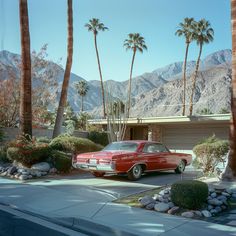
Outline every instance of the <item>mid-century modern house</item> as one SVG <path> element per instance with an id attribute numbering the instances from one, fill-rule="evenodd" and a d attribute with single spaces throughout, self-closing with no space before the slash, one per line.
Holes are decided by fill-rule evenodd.
<path id="1" fill-rule="evenodd" d="M 221 139 L 228 140 L 229 136 L 230 118 L 230 114 L 214 114 L 214 115 L 188 116 L 181 116 L 159 117 L 137 118 L 129 118 L 127 122 L 127 126 L 125 136 L 125 140 L 141 140 L 139 139 L 158 141 L 163 142 L 170 150 L 191 153 L 194 146 L 200 141 L 204 138 L 209 137 L 213 135 Z M 102 125 L 106 128 L 107 122 L 104 118 L 100 120 L 90 120 L 89 123 L 92 124 Z"/>

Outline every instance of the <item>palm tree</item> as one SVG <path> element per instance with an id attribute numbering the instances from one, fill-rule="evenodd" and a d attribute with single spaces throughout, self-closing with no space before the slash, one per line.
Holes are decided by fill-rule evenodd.
<path id="1" fill-rule="evenodd" d="M 231 106 L 232 114 L 230 132 L 230 151 L 228 159 L 228 164 L 222 176 L 223 181 L 224 180 L 236 180 L 236 0 L 231 0 L 231 11 L 232 31 L 232 97 Z"/>
<path id="2" fill-rule="evenodd" d="M 186 48 L 185 53 L 185 57 L 183 65 L 183 107 L 182 114 L 184 117 L 186 108 L 185 109 L 186 95 L 186 69 L 188 53 L 190 43 L 193 41 L 194 25 L 194 18 L 184 18 L 184 21 L 179 24 L 178 29 L 175 33 L 178 36 L 184 36 L 185 40 Z"/>
<path id="3" fill-rule="evenodd" d="M 60 134 L 63 120 L 64 108 L 66 105 L 67 99 L 67 95 L 69 83 L 70 76 L 72 63 L 73 51 L 73 9 L 72 4 L 73 4 L 72 0 L 68 0 L 67 4 L 68 8 L 67 12 L 68 18 L 68 35 L 67 42 L 68 40 L 67 51 L 67 59 L 65 71 L 64 76 L 59 104 L 53 133 L 53 138 L 59 135 Z"/>
<path id="4" fill-rule="evenodd" d="M 32 92 L 31 73 L 31 64 L 30 41 L 29 27 L 28 10 L 28 5 L 27 0 L 20 0 L 19 3 L 20 26 L 21 38 L 21 72 L 20 95 L 20 131 L 22 135 L 26 135 L 29 139 L 31 135 L 32 137 L 32 103 L 31 96 Z"/>
<path id="5" fill-rule="evenodd" d="M 108 30 L 108 28 L 104 26 L 104 24 L 99 21 L 99 19 L 94 18 L 90 20 L 89 19 L 89 23 L 85 24 L 85 26 L 88 30 L 89 31 L 93 32 L 94 37 L 94 41 L 96 53 L 97 60 L 99 72 L 101 85 L 102 100 L 103 106 L 103 115 L 104 119 L 106 117 L 105 102 L 104 88 L 103 83 L 102 73 L 100 61 L 98 49 L 97 44 L 97 35 L 99 31 L 103 31 Z"/>
<path id="6" fill-rule="evenodd" d="M 89 87 L 86 81 L 82 80 L 80 81 L 76 84 L 75 85 L 78 92 L 81 97 L 81 112 L 83 112 L 83 101 L 84 95 L 85 97 L 89 89 Z"/>
<path id="7" fill-rule="evenodd" d="M 196 84 L 196 80 L 199 68 L 200 61 L 203 45 L 212 42 L 214 38 L 214 31 L 209 22 L 204 19 L 199 20 L 201 21 L 195 23 L 195 27 L 194 38 L 199 46 L 199 53 L 198 58 L 196 64 L 195 70 L 192 81 L 192 90 L 190 98 L 190 106 L 189 111 L 191 117 L 193 110 L 193 98 L 195 90 Z"/>
<path id="8" fill-rule="evenodd" d="M 131 64 L 130 73 L 129 83 L 128 94 L 127 114 L 127 117 L 129 117 L 131 102 L 131 85 L 133 68 L 136 52 L 138 51 L 142 53 L 144 49 L 147 50 L 147 46 L 145 45 L 145 41 L 143 37 L 138 33 L 131 33 L 129 34 L 128 35 L 128 40 L 127 38 L 124 42 L 124 46 L 126 49 L 127 50 L 131 49 L 133 52 L 132 60 Z"/>

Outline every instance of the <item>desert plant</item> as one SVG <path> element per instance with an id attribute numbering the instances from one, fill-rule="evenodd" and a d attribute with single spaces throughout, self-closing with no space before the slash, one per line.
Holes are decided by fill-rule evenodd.
<path id="1" fill-rule="evenodd" d="M 99 146 L 97 145 L 93 142 L 88 139 L 65 135 L 62 135 L 55 138 L 51 141 L 50 146 L 53 150 L 57 150 L 66 152 L 77 153 L 91 152 L 100 150 Z"/>
<path id="2" fill-rule="evenodd" d="M 208 196 L 208 187 L 206 183 L 200 181 L 194 180 L 182 180 L 184 181 L 179 181 L 171 185 L 171 199 L 174 204 L 181 207 L 189 209 L 197 209 L 201 208 L 201 207 Z"/>
<path id="3" fill-rule="evenodd" d="M 202 169 L 203 173 L 207 175 L 214 172 L 215 169 L 219 163 L 224 163 L 224 160 L 227 153 L 229 149 L 229 145 L 228 141 L 221 140 L 217 139 L 214 135 L 204 140 L 198 144 L 193 148 L 193 151 L 196 156 L 195 160 L 194 162 L 196 167 Z"/>
<path id="4" fill-rule="evenodd" d="M 89 134 L 88 139 L 92 141 L 97 144 L 99 144 L 103 146 L 105 146 L 109 143 L 108 138 L 108 136 L 106 132 L 102 132 L 92 131 L 93 132 L 89 132 Z"/>
<path id="5" fill-rule="evenodd" d="M 71 167 L 71 158 L 65 153 L 61 151 L 55 150 L 53 150 L 50 155 L 53 166 L 60 172 L 67 173 L 70 171 Z"/>

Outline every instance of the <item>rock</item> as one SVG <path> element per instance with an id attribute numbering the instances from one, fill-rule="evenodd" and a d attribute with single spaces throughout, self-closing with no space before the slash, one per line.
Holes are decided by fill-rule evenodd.
<path id="1" fill-rule="evenodd" d="M 189 218 L 193 218 L 194 217 L 194 213 L 189 211 L 188 212 L 184 212 L 180 215 L 183 217 Z"/>
<path id="2" fill-rule="evenodd" d="M 200 217 L 202 216 L 202 215 L 201 211 L 194 211 L 194 215 L 195 214 Z"/>
<path id="3" fill-rule="evenodd" d="M 20 173 L 23 175 L 29 175 L 31 173 L 27 170 L 25 170 Z"/>
<path id="4" fill-rule="evenodd" d="M 28 179 L 32 179 L 33 176 L 32 175 L 28 175 Z"/>
<path id="5" fill-rule="evenodd" d="M 214 208 L 212 205 L 208 205 L 207 209 L 210 211 L 211 210 Z"/>
<path id="6" fill-rule="evenodd" d="M 57 169 L 55 168 L 51 168 L 49 171 L 50 174 L 54 174 L 57 173 Z"/>
<path id="7" fill-rule="evenodd" d="M 227 197 L 222 195 L 221 195 L 216 198 L 221 201 L 222 201 L 222 202 L 227 200 Z"/>
<path id="8" fill-rule="evenodd" d="M 212 200 L 212 197 L 210 196 L 208 196 L 207 200 Z"/>
<path id="9" fill-rule="evenodd" d="M 219 206 L 218 205 L 215 209 L 217 212 L 218 213 L 222 211 L 221 207 Z"/>
<path id="10" fill-rule="evenodd" d="M 204 210 L 200 212 L 202 213 L 202 215 L 207 218 L 212 216 L 210 212 L 208 210 Z"/>
<path id="11" fill-rule="evenodd" d="M 13 167 L 10 167 L 7 171 L 8 174 L 13 175 L 16 171 L 17 173 L 17 168 L 15 166 L 11 166 Z"/>
<path id="12" fill-rule="evenodd" d="M 47 175 L 47 172 L 43 172 L 42 170 L 41 175 L 43 176 Z"/>
<path id="13" fill-rule="evenodd" d="M 175 206 L 173 202 L 168 202 L 169 208 L 173 208 Z"/>
<path id="14" fill-rule="evenodd" d="M 25 175 L 23 174 L 19 176 L 19 179 L 22 180 L 27 180 L 28 179 L 28 175 Z"/>
<path id="15" fill-rule="evenodd" d="M 6 176 L 7 175 L 7 171 L 5 171 L 0 174 L 2 176 Z"/>
<path id="16" fill-rule="evenodd" d="M 166 194 L 169 194 L 170 192 L 170 190 L 168 189 L 164 189 L 160 191 L 159 194 L 159 195 L 163 195 L 162 196 Z"/>
<path id="17" fill-rule="evenodd" d="M 168 210 L 168 214 L 172 214 L 172 215 L 176 213 L 177 211 L 178 213 L 179 207 L 177 206 L 176 206 L 172 207 L 172 208 Z"/>
<path id="18" fill-rule="evenodd" d="M 39 177 L 38 178 L 42 176 L 41 172 L 39 171 L 38 170 L 35 174 L 35 177 Z"/>
<path id="19" fill-rule="evenodd" d="M 216 198 L 217 197 L 217 193 L 216 192 L 212 192 L 214 193 L 210 193 L 212 194 L 210 195 L 212 198 Z"/>
<path id="20" fill-rule="evenodd" d="M 155 200 L 151 197 L 149 196 L 145 196 L 139 199 L 139 203 L 144 207 L 148 205 L 149 204 L 154 202 L 155 204 Z"/>
<path id="21" fill-rule="evenodd" d="M 227 206 L 223 205 L 221 207 L 222 210 L 226 210 L 227 208 Z"/>
<path id="22" fill-rule="evenodd" d="M 215 206 L 219 206 L 223 204 L 223 202 L 215 198 L 211 200 L 208 200 L 208 204 Z"/>
<path id="23" fill-rule="evenodd" d="M 233 193 L 231 196 L 231 198 L 236 199 L 236 193 Z"/>
<path id="24" fill-rule="evenodd" d="M 154 207 L 156 203 L 157 202 L 153 202 L 149 204 L 144 207 L 148 210 L 150 210 L 154 209 Z"/>
<path id="25" fill-rule="evenodd" d="M 157 199 L 161 196 L 158 194 L 154 194 L 153 199 L 155 200 L 159 200 Z"/>
<path id="26" fill-rule="evenodd" d="M 44 172 L 48 172 L 50 169 L 50 165 L 46 162 L 41 162 L 36 164 L 35 164 L 31 166 L 31 169 L 36 170 L 38 170 Z"/>
<path id="27" fill-rule="evenodd" d="M 218 212 L 214 209 L 210 210 L 210 212 L 212 215 L 216 215 L 217 213 Z"/>
<path id="28" fill-rule="evenodd" d="M 230 194 L 226 192 L 222 192 L 222 195 L 228 197 L 230 197 Z"/>
<path id="29" fill-rule="evenodd" d="M 219 186 L 218 186 L 214 188 L 216 193 L 219 193 L 220 194 L 225 191 L 225 187 Z"/>
<path id="30" fill-rule="evenodd" d="M 169 199 L 169 194 L 166 194 L 162 196 L 164 199 Z"/>
<path id="31" fill-rule="evenodd" d="M 164 199 L 163 202 L 163 203 L 167 203 L 168 205 L 169 201 L 168 199 Z"/>
<path id="32" fill-rule="evenodd" d="M 161 196 L 160 195 L 157 199 L 158 201 L 163 202 L 164 200 L 165 199 Z"/>
<path id="33" fill-rule="evenodd" d="M 165 212 L 169 210 L 169 205 L 165 203 L 157 203 L 156 205 L 155 203 L 154 209 L 159 212 Z"/>
<path id="34" fill-rule="evenodd" d="M 230 189 L 226 189 L 226 191 L 228 194 L 232 194 L 232 190 Z"/>

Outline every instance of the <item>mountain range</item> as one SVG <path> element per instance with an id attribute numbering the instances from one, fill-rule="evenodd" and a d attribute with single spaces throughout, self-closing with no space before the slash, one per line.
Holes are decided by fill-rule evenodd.
<path id="1" fill-rule="evenodd" d="M 160 116 L 181 115 L 182 89 L 182 68 L 183 62 L 175 62 L 164 67 L 155 70 L 151 72 L 145 73 L 132 79 L 132 101 L 131 116 L 141 116 L 145 113 L 145 116 Z M 219 113 L 230 110 L 231 67 L 231 60 L 232 54 L 231 50 L 227 49 L 212 53 L 200 61 L 200 70 L 198 74 L 195 94 L 194 97 L 194 107 L 193 114 L 201 113 L 204 109 L 214 113 Z M 85 110 L 97 117 L 101 115 L 102 109 L 102 103 L 99 80 L 88 80 L 89 90 L 84 100 L 84 106 Z M 8 78 L 11 73 L 15 73 L 18 78 L 20 74 L 17 64 L 20 62 L 20 56 L 7 51 L 0 51 L 0 80 L 4 80 Z M 107 80 L 104 86 L 110 91 L 112 91 L 112 97 L 125 101 L 127 97 L 128 80 L 122 82 L 111 80 Z M 76 112 L 80 112 L 80 98 L 75 88 L 75 83 L 85 79 L 72 73 L 71 74 L 68 96 L 69 103 Z M 187 64 L 187 96 L 186 101 L 188 109 L 189 97 L 191 90 L 191 76 L 195 68 L 196 61 L 189 61 Z M 47 66 L 58 70 L 59 91 L 63 80 L 64 70 L 57 64 L 50 62 Z M 43 69 L 38 67 L 38 70 Z"/>

